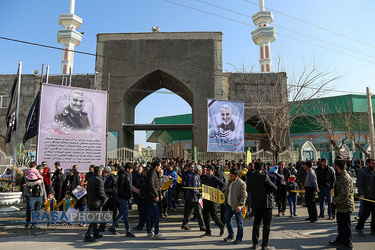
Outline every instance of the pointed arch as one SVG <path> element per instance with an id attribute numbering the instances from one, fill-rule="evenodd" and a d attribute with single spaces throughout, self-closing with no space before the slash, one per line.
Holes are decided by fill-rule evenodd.
<path id="1" fill-rule="evenodd" d="M 263 50 L 263 46 L 260 46 L 260 58 L 263 59 L 264 57 Z"/>
<path id="2" fill-rule="evenodd" d="M 270 72 L 270 65 L 268 64 L 266 64 L 266 72 Z"/>
<path id="3" fill-rule="evenodd" d="M 160 70 L 156 70 L 148 74 L 140 79 L 129 88 L 124 95 L 123 99 L 126 103 L 131 105 L 132 107 L 136 107 L 144 98 L 156 91 L 162 88 L 168 89 L 178 95 L 188 103 L 193 108 L 193 94 L 187 86 L 177 79 L 169 74 L 165 72 Z"/>
<path id="4" fill-rule="evenodd" d="M 264 72 L 264 65 L 262 63 L 261 68 L 261 72 Z"/>
<path id="5" fill-rule="evenodd" d="M 269 58 L 269 48 L 266 44 L 265 49 L 265 58 Z"/>

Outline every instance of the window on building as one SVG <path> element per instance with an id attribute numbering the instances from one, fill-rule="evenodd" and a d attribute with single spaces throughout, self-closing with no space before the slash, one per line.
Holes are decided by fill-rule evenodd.
<path id="1" fill-rule="evenodd" d="M 0 93 L 0 108 L 7 108 L 8 106 L 8 94 L 4 93 Z"/>

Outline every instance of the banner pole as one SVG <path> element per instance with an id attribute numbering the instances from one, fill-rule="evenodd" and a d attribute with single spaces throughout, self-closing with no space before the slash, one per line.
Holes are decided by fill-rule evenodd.
<path id="1" fill-rule="evenodd" d="M 18 79 L 17 97 L 16 114 L 16 126 L 15 135 L 14 152 L 14 165 L 16 165 L 17 155 L 17 142 L 18 136 L 19 112 L 20 95 L 20 91 L 22 68 L 22 63 L 20 60 L 19 64 Z"/>
<path id="2" fill-rule="evenodd" d="M 106 144 L 105 142 L 106 147 L 105 152 L 106 150 L 106 160 L 105 164 L 108 162 L 107 155 L 108 157 L 107 152 L 107 148 L 108 144 L 107 146 L 108 132 L 108 126 L 109 114 L 108 110 L 109 112 L 110 96 L 110 81 L 111 75 L 110 77 L 110 72 L 109 71 L 108 76 L 107 93 L 108 91 L 107 98 L 107 104 L 106 121 Z M 95 71 L 95 77 L 96 75 L 97 71 L 96 73 Z"/>

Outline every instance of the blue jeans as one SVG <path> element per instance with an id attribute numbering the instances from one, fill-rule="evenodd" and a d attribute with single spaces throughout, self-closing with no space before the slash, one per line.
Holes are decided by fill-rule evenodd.
<path id="1" fill-rule="evenodd" d="M 318 216 L 324 216 L 325 208 L 325 199 L 327 200 L 328 206 L 328 216 L 331 217 L 332 217 L 332 190 L 328 187 L 319 187 L 320 191 L 318 194 L 319 198 L 320 206 L 320 215 Z"/>
<path id="2" fill-rule="evenodd" d="M 291 215 L 295 215 L 296 213 L 297 198 L 297 194 L 289 194 L 289 203 L 290 211 Z"/>
<path id="3" fill-rule="evenodd" d="M 118 198 L 118 201 L 120 205 L 120 209 L 119 214 L 115 219 L 111 228 L 115 228 L 122 218 L 125 226 L 126 232 L 130 232 L 130 230 L 128 218 L 128 200 L 124 199 Z"/>
<path id="4" fill-rule="evenodd" d="M 176 208 L 175 202 L 174 199 L 174 195 L 176 187 L 174 186 L 173 188 L 169 188 L 168 191 L 168 211 L 171 207 Z"/>
<path id="5" fill-rule="evenodd" d="M 33 197 L 29 196 L 31 197 L 27 197 L 26 212 L 26 224 L 28 225 L 31 220 L 31 213 L 34 211 L 38 211 L 41 209 L 43 202 L 43 197 Z M 32 223 L 32 225 L 35 225 L 37 223 Z"/>
<path id="6" fill-rule="evenodd" d="M 234 238 L 234 233 L 233 229 L 232 220 L 233 215 L 235 215 L 235 217 L 237 225 L 237 233 L 236 240 L 242 241 L 243 235 L 243 227 L 242 208 L 241 211 L 237 213 L 235 210 L 232 210 L 231 205 L 230 207 L 227 203 L 226 210 L 226 224 L 228 231 L 228 238 Z"/>
<path id="7" fill-rule="evenodd" d="M 147 233 L 151 233 L 152 225 L 152 221 L 154 225 L 154 233 L 155 235 L 159 233 L 159 218 L 160 214 L 157 203 L 155 202 L 149 201 L 145 201 L 146 215 L 146 223 Z"/>

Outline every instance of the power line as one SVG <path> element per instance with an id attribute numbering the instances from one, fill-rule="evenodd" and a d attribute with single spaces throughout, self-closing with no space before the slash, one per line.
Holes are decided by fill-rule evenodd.
<path id="1" fill-rule="evenodd" d="M 321 42 L 343 49 L 365 56 L 373 58 L 375 58 L 375 56 L 351 49 L 334 43 L 320 39 L 310 35 L 305 34 L 301 32 L 294 30 L 275 24 L 273 24 L 273 26 L 290 31 L 291 32 L 304 36 L 318 41 Z M 195 0 L 197 1 L 205 4 L 208 5 L 224 10 L 252 19 L 252 16 L 251 16 L 226 8 L 210 3 L 200 0 Z"/>
<path id="2" fill-rule="evenodd" d="M 375 46 L 371 44 L 366 43 L 357 39 L 339 33 L 328 29 L 320 26 L 303 20 L 292 16 L 276 10 L 266 7 L 265 8 L 274 12 L 288 17 L 292 19 L 294 19 L 298 21 L 315 27 L 323 30 L 334 34 L 345 38 L 362 44 L 375 48 Z M 244 1 L 251 4 L 258 6 L 260 6 L 259 4 L 252 2 L 248 0 L 242 0 Z"/>
<path id="3" fill-rule="evenodd" d="M 375 64 L 375 61 L 373 61 L 348 54 L 343 52 L 328 48 L 324 46 L 316 44 L 300 39 L 287 35 L 279 33 L 276 33 L 281 36 L 282 36 L 298 41 L 317 47 L 321 48 L 340 54 L 348 56 L 354 58 L 364 61 L 369 62 Z M 168 0 L 162 0 L 164 1 L 173 4 L 177 5 L 194 10 L 211 15 L 215 16 L 232 21 L 242 24 L 252 27 L 256 27 L 256 26 L 240 21 L 210 12 L 199 9 L 189 6 L 178 3 Z"/>
<path id="4" fill-rule="evenodd" d="M 128 62 L 161 67 L 170 68 L 180 70 L 189 71 L 194 73 L 198 73 L 212 75 L 223 76 L 223 72 L 218 74 L 216 73 L 212 73 L 200 71 L 190 70 L 182 68 L 166 66 L 144 62 L 130 60 L 121 58 L 117 58 L 100 55 L 92 53 L 75 50 L 67 50 L 76 53 L 92 56 L 99 57 L 101 57 L 116 60 L 124 61 Z M 52 46 L 36 43 L 19 40 L 10 38 L 2 37 L 0 37 L 0 39 L 16 42 L 35 46 L 59 50 L 65 50 L 62 48 Z M 354 92 L 340 90 L 334 89 L 323 89 L 322 87 L 321 91 L 332 92 L 339 92 L 353 94 Z M 287 84 L 288 86 L 293 87 L 301 87 L 297 85 Z M 304 87 L 307 88 L 312 89 L 316 89 L 318 88 L 310 87 Z M 358 94 L 367 94 L 365 93 L 364 93 L 356 92 Z M 134 76 L 138 76 L 136 75 L 131 75 Z M 163 0 L 166 1 L 168 0 Z M 113 76 L 116 77 L 118 76 Z M 126 77 L 128 76 L 123 76 Z"/>

